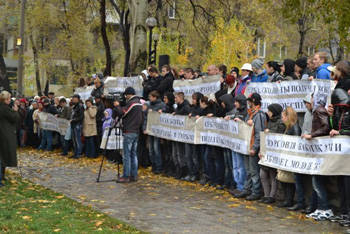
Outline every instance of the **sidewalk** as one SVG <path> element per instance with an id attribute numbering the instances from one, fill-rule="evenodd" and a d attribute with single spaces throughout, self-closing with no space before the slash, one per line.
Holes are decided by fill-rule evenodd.
<path id="1" fill-rule="evenodd" d="M 301 233 L 343 233 L 344 229 L 328 221 L 319 223 L 309 220 L 299 213 L 291 212 L 272 206 L 263 205 L 256 202 L 247 202 L 243 200 L 233 198 L 227 192 L 219 191 L 194 184 L 151 174 L 148 170 L 140 170 L 139 182 L 130 184 L 117 184 L 113 182 L 96 183 L 97 172 L 101 159 L 90 160 L 85 158 L 80 160 L 67 159 L 54 153 L 44 153 L 32 150 L 21 150 L 19 154 L 19 160 L 23 175 L 27 179 L 61 193 L 71 198 L 128 223 L 143 231 L 154 233 Z M 102 180 L 116 179 L 116 165 L 107 163 L 102 174 Z"/>

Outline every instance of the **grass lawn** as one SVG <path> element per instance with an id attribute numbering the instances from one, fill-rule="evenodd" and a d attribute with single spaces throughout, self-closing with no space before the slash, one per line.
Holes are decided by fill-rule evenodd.
<path id="1" fill-rule="evenodd" d="M 98 212 L 89 207 L 84 206 L 77 202 L 53 191 L 24 180 L 16 175 L 7 175 L 6 186 L 0 188 L 0 233 L 90 233 L 94 232 L 107 233 L 142 233 L 130 226 L 106 215 Z"/>

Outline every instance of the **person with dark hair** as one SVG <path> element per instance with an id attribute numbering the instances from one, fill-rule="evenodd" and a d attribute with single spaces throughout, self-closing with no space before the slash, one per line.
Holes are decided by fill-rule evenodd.
<path id="1" fill-rule="evenodd" d="M 350 63 L 347 61 L 344 60 L 337 63 L 335 69 L 335 80 L 337 80 L 337 83 L 335 89 L 336 89 L 340 88 L 346 90 L 344 91 L 348 91 L 350 87 Z"/>
<path id="2" fill-rule="evenodd" d="M 35 133 L 34 135 L 34 124 L 33 115 L 34 111 L 38 109 L 38 103 L 35 101 L 34 100 L 31 104 L 31 108 L 29 108 L 26 114 L 25 123 L 24 123 L 27 135 L 27 145 L 32 147 L 37 148 L 39 145 L 39 139 Z"/>
<path id="3" fill-rule="evenodd" d="M 179 142 L 173 142 L 173 160 L 175 164 L 176 172 L 176 176 L 175 178 L 179 179 L 183 179 L 187 176 L 185 156 L 185 143 Z M 177 106 L 174 113 L 172 114 L 179 115 L 189 115 L 189 114 L 191 110 L 189 103 L 184 97 L 184 93 L 183 92 L 179 92 L 175 94 L 175 102 Z"/>
<path id="4" fill-rule="evenodd" d="M 187 80 L 191 80 L 195 79 L 194 72 L 192 68 L 186 68 L 184 71 L 184 79 Z"/>
<path id="5" fill-rule="evenodd" d="M 276 169 L 268 167 L 261 166 L 260 171 L 260 177 L 264 192 L 264 197 L 260 201 L 267 204 L 275 203 L 275 197 L 277 190 L 277 182 L 276 177 L 277 173 Z M 282 121 L 281 114 L 284 108 L 279 104 L 275 103 L 269 105 L 267 113 L 268 118 L 267 127 L 264 132 L 266 132 L 283 134 L 285 131 L 285 126 Z"/>
<path id="6" fill-rule="evenodd" d="M 136 94 L 135 89 L 131 87 L 127 87 L 124 92 L 124 95 L 126 99 L 126 106 L 121 107 L 119 101 L 114 101 L 114 117 L 118 117 L 122 119 L 123 127 L 122 126 L 123 138 L 123 176 L 117 179 L 117 183 L 127 183 L 137 181 L 138 171 L 138 153 L 137 149 L 139 134 L 142 129 L 143 122 L 143 118 L 142 105 L 139 97 L 134 94 Z"/>
<path id="7" fill-rule="evenodd" d="M 239 68 L 237 67 L 233 67 L 230 72 L 230 76 L 231 74 L 234 78 L 235 76 L 236 81 L 238 79 L 240 75 L 239 72 Z"/>
<path id="8" fill-rule="evenodd" d="M 82 157 L 82 153 L 83 147 L 81 140 L 82 128 L 84 117 L 84 108 L 80 100 L 80 96 L 78 94 L 74 94 L 76 95 L 73 95 L 72 100 L 73 106 L 71 116 L 71 129 L 73 145 L 74 150 L 74 154 L 71 158 L 77 159 Z"/>
<path id="9" fill-rule="evenodd" d="M 71 111 L 70 107 L 67 106 L 67 102 L 65 98 L 61 98 L 59 102 L 59 104 L 60 108 L 58 112 L 57 117 L 62 118 L 68 120 L 70 120 L 71 115 Z M 64 156 L 68 154 L 69 142 L 69 140 L 65 140 L 65 136 L 67 133 L 66 131 L 65 135 L 63 135 L 60 136 L 60 141 L 62 148 L 62 155 Z"/>
<path id="10" fill-rule="evenodd" d="M 302 57 L 298 59 L 297 59 L 295 63 L 295 72 L 300 80 L 308 80 L 310 75 L 310 72 L 307 67 L 307 57 Z"/>
<path id="11" fill-rule="evenodd" d="M 194 73 L 195 79 L 200 78 L 202 75 L 201 70 L 197 69 L 194 71 Z"/>
<path id="12" fill-rule="evenodd" d="M 223 64 L 221 64 L 218 69 L 219 71 L 219 73 L 222 77 L 223 78 L 225 79 L 227 74 L 227 66 Z"/>
<path id="13" fill-rule="evenodd" d="M 169 65 L 164 65 L 162 68 L 162 78 L 159 85 L 156 90 L 158 91 L 161 97 L 163 97 L 166 92 L 173 92 L 173 85 L 174 77 L 171 71 L 171 69 Z"/>
<path id="14" fill-rule="evenodd" d="M 296 80 L 298 79 L 295 74 L 294 67 L 295 69 L 295 61 L 291 59 L 285 59 L 281 67 L 281 73 L 283 76 L 283 81 L 287 81 Z"/>
<path id="15" fill-rule="evenodd" d="M 246 121 L 248 125 L 252 126 L 254 125 L 250 146 L 249 156 L 245 157 L 245 167 L 247 171 L 247 175 L 243 191 L 235 196 L 241 198 L 245 198 L 250 201 L 255 200 L 260 200 L 262 192 L 262 188 L 259 171 L 259 165 L 258 163 L 259 159 L 258 155 L 260 150 L 260 132 L 265 130 L 267 121 L 265 113 L 261 109 L 261 97 L 258 93 L 254 93 L 249 96 L 248 100 L 248 104 L 250 108 L 248 110 L 248 115 Z"/>
<path id="16" fill-rule="evenodd" d="M 91 96 L 94 97 L 98 96 L 103 97 L 104 95 L 104 89 L 103 82 L 98 78 L 97 77 L 94 81 L 94 84 L 95 86 L 91 93 Z"/>
<path id="17" fill-rule="evenodd" d="M 268 75 L 265 69 L 263 69 L 264 61 L 263 59 L 259 58 L 254 60 L 253 60 L 251 64 L 254 74 L 251 80 L 251 82 L 267 82 L 268 78 Z"/>
<path id="18" fill-rule="evenodd" d="M 268 82 L 275 82 L 283 80 L 283 76 L 279 74 L 281 72 L 279 64 L 275 61 L 269 61 L 266 65 L 266 69 L 268 76 L 269 74 Z"/>
<path id="19" fill-rule="evenodd" d="M 53 131 L 49 130 L 43 130 L 42 137 L 40 145 L 38 149 L 50 151 L 52 151 L 52 147 Z M 44 108 L 43 112 L 54 115 L 58 114 L 57 109 L 51 104 L 49 99 L 45 98 L 43 102 Z"/>
<path id="20" fill-rule="evenodd" d="M 95 95 L 95 103 L 97 110 L 96 118 L 97 136 L 95 139 L 96 139 L 96 145 L 99 146 L 100 146 L 102 139 L 103 134 L 103 130 L 102 128 L 104 115 L 105 107 L 104 103 L 102 100 L 101 96 L 97 95 L 96 97 Z M 100 151 L 99 149 L 98 151 Z"/>
<path id="21" fill-rule="evenodd" d="M 84 88 L 86 86 L 86 82 L 84 78 L 82 76 L 79 80 L 78 85 L 79 88 Z"/>
<path id="22" fill-rule="evenodd" d="M 143 82 L 143 96 L 145 100 L 148 100 L 149 94 L 151 92 L 157 89 L 160 84 L 161 80 L 161 78 L 160 76 L 157 68 L 153 66 L 151 66 L 148 70 L 148 75 L 149 73 L 148 80 L 147 80 Z"/>
<path id="23" fill-rule="evenodd" d="M 97 134 L 96 119 L 97 110 L 96 106 L 93 105 L 93 100 L 88 98 L 85 102 L 86 108 L 84 112 L 83 131 L 83 135 L 85 139 L 85 153 L 88 158 L 96 158 L 97 154 L 95 142 L 95 138 Z"/>
<path id="24" fill-rule="evenodd" d="M 149 150 L 149 154 L 152 165 L 152 172 L 156 174 L 160 174 L 163 170 L 163 165 L 160 146 L 160 138 L 153 136 L 148 136 Z M 165 111 L 166 107 L 166 104 L 161 100 L 158 92 L 157 91 L 153 91 L 149 93 L 148 111 Z M 144 128 L 146 131 L 145 127 L 147 122 L 147 118 L 146 116 L 144 123 L 145 123 Z"/>

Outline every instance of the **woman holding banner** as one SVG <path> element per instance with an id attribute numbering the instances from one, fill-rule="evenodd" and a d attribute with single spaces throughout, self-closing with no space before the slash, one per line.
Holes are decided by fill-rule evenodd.
<path id="1" fill-rule="evenodd" d="M 12 108 L 10 108 L 11 98 L 11 94 L 6 91 L 2 91 L 0 95 L 0 121 L 1 125 L 0 132 L 0 169 L 1 167 L 0 174 L 0 187 L 4 186 L 2 182 L 5 178 L 4 179 L 5 173 L 5 167 L 17 167 L 17 159 L 16 150 L 17 146 L 16 133 L 16 125 L 19 120 L 18 107 L 15 103 Z"/>

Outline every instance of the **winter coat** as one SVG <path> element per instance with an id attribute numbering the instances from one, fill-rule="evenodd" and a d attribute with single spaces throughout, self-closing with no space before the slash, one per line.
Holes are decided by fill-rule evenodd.
<path id="1" fill-rule="evenodd" d="M 112 117 L 112 113 L 113 113 L 112 109 L 109 108 L 104 111 L 108 113 L 108 116 L 103 118 L 102 120 L 103 122 L 102 128 L 104 132 L 106 128 L 109 128 L 113 126 L 114 122 Z"/>
<path id="2" fill-rule="evenodd" d="M 34 128 L 33 114 L 35 110 L 33 109 L 31 109 L 27 111 L 25 120 L 24 125 L 25 125 L 25 129 L 28 131 L 33 132 Z"/>
<path id="3" fill-rule="evenodd" d="M 281 119 L 281 116 L 273 116 L 272 119 L 271 117 L 267 123 L 267 129 L 269 129 L 269 132 L 272 133 L 278 133 L 283 134 L 285 132 L 285 128 L 286 128 L 284 124 Z"/>
<path id="4" fill-rule="evenodd" d="M 206 107 L 207 108 L 201 109 L 200 117 L 201 116 L 207 116 L 209 114 L 213 114 L 215 117 L 216 113 L 215 107 L 214 105 L 210 105 Z"/>
<path id="5" fill-rule="evenodd" d="M 33 116 L 32 117 L 34 122 L 33 129 L 34 134 L 37 134 L 40 128 L 39 127 L 39 122 L 38 124 L 39 119 L 39 115 L 40 111 L 37 109 L 33 112 Z"/>
<path id="6" fill-rule="evenodd" d="M 316 69 L 316 79 L 331 79 L 330 72 L 327 68 L 327 67 L 331 65 L 327 63 L 323 64 Z"/>
<path id="7" fill-rule="evenodd" d="M 314 111 L 312 117 L 313 115 L 312 122 L 312 129 L 311 133 L 312 137 L 325 136 L 329 135 L 330 130 L 329 123 L 329 116 L 327 111 L 325 107 L 321 105 L 319 105 Z"/>
<path id="8" fill-rule="evenodd" d="M 271 75 L 269 76 L 268 81 L 269 82 L 274 82 L 281 81 L 283 80 L 283 76 L 277 71 L 276 71 Z"/>
<path id="9" fill-rule="evenodd" d="M 91 95 L 93 97 L 102 97 L 102 96 L 104 93 L 104 88 L 102 84 L 101 85 L 101 86 L 97 88 L 96 87 L 92 90 Z"/>
<path id="10" fill-rule="evenodd" d="M 247 87 L 248 83 L 249 82 L 250 82 L 252 78 L 248 76 L 246 77 L 242 78 L 244 77 L 242 77 L 237 86 L 235 92 L 235 96 L 239 95 L 237 94 L 242 94 L 244 95 L 246 87 Z"/>
<path id="11" fill-rule="evenodd" d="M 169 92 L 165 93 L 164 96 L 166 96 L 168 99 L 168 104 L 167 102 L 166 107 L 164 113 L 173 113 L 175 111 L 174 108 L 175 98 L 173 93 Z"/>
<path id="12" fill-rule="evenodd" d="M 44 106 L 43 112 L 44 112 L 54 115 L 58 114 L 57 108 L 53 105 L 51 104 L 47 104 L 49 105 Z"/>
<path id="13" fill-rule="evenodd" d="M 9 106 L 4 103 L 0 103 L 0 121 L 1 125 L 0 130 L 0 159 L 2 167 L 17 167 L 17 157 L 16 153 L 17 147 L 16 127 L 20 117 L 18 112 L 12 110 Z"/>
<path id="14" fill-rule="evenodd" d="M 240 103 L 240 108 L 237 109 L 235 108 L 226 114 L 226 116 L 230 116 L 231 119 L 239 118 L 240 119 L 244 121 L 245 121 L 246 118 L 248 113 L 247 112 L 247 100 L 245 96 L 241 94 L 238 94 L 234 99 L 234 101 L 236 101 Z"/>
<path id="15" fill-rule="evenodd" d="M 151 77 L 146 81 L 143 84 L 144 88 L 143 89 L 143 95 L 144 99 L 148 100 L 148 96 L 151 91 L 157 90 L 157 89 L 160 84 L 162 78 L 159 76 L 157 77 Z"/>
<path id="16" fill-rule="evenodd" d="M 58 116 L 60 118 L 62 118 L 68 120 L 70 120 L 71 116 L 71 112 L 72 112 L 71 108 L 67 106 L 62 107 L 59 111 Z"/>
<path id="17" fill-rule="evenodd" d="M 264 69 L 261 73 L 253 76 L 251 80 L 251 82 L 267 82 L 268 78 L 269 78 L 266 70 Z"/>
<path id="18" fill-rule="evenodd" d="M 191 116 L 195 117 L 196 116 L 200 116 L 202 110 L 201 109 L 199 105 L 192 105 L 191 108 L 191 112 L 190 110 Z"/>
<path id="19" fill-rule="evenodd" d="M 79 102 L 80 103 L 75 104 L 72 110 L 71 117 L 71 126 L 74 127 L 78 125 L 82 125 L 84 118 L 84 109 L 83 105 Z"/>
<path id="20" fill-rule="evenodd" d="M 305 112 L 304 119 L 304 120 L 302 128 L 302 135 L 307 135 L 311 134 L 312 128 L 312 118 L 313 120 L 312 112 L 308 110 Z"/>
<path id="21" fill-rule="evenodd" d="M 114 115 L 118 116 L 118 117 L 122 118 L 123 128 L 122 127 L 123 133 L 123 134 L 128 133 L 139 133 L 142 127 L 143 123 L 143 116 L 142 105 L 140 101 L 140 98 L 136 96 L 132 96 L 126 103 L 126 107 L 117 106 L 119 107 L 114 108 Z"/>
<path id="22" fill-rule="evenodd" d="M 179 104 L 177 104 L 177 108 L 175 110 L 175 114 L 178 115 L 188 115 L 191 111 L 191 109 L 188 101 L 186 100 L 184 100 L 183 103 Z"/>
<path id="23" fill-rule="evenodd" d="M 166 104 L 159 99 L 157 99 L 157 100 L 153 102 L 148 102 L 147 104 L 148 110 L 145 114 L 144 112 L 144 117 L 143 130 L 146 130 L 147 124 L 147 115 L 148 111 L 151 111 L 158 112 L 160 109 L 163 113 L 166 109 Z"/>
<path id="24" fill-rule="evenodd" d="M 91 107 L 86 109 L 84 112 L 83 131 L 83 136 L 88 137 L 92 136 L 96 136 L 97 134 L 96 118 L 97 110 L 96 106 L 91 106 Z"/>
<path id="25" fill-rule="evenodd" d="M 251 120 L 249 119 L 253 120 L 254 126 L 252 139 L 251 137 L 251 149 L 255 151 L 255 153 L 258 153 L 260 149 L 260 132 L 264 131 L 266 127 L 266 124 L 267 120 L 266 115 L 263 111 L 259 110 L 249 110 L 248 113 L 249 113 L 246 119 L 246 121 Z"/>
<path id="26" fill-rule="evenodd" d="M 166 92 L 173 92 L 173 84 L 174 78 L 171 72 L 170 72 L 164 76 L 161 80 L 158 87 L 157 86 L 157 91 L 159 92 L 161 97 L 163 97 Z"/>
<path id="27" fill-rule="evenodd" d="M 224 115 L 228 112 L 231 112 L 229 111 L 233 110 L 234 106 L 234 98 L 232 94 L 226 94 L 222 96 L 219 99 L 220 103 L 223 102 L 225 104 Z"/>

